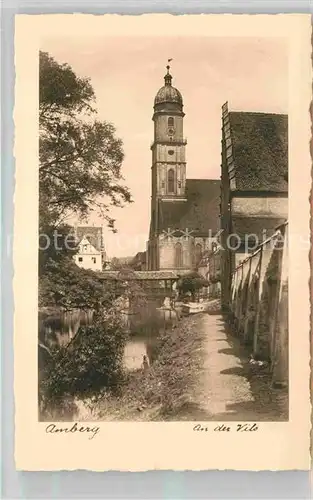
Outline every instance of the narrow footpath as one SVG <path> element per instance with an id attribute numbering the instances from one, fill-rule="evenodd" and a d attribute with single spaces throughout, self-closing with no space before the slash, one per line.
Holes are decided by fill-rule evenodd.
<path id="1" fill-rule="evenodd" d="M 271 387 L 269 374 L 266 366 L 251 365 L 249 354 L 232 333 L 221 315 L 202 314 L 197 319 L 198 327 L 203 333 L 204 343 L 203 347 L 204 361 L 195 394 L 195 398 L 186 417 L 199 418 L 209 420 L 227 421 L 234 420 L 240 421 L 283 420 L 287 418 L 287 395 L 280 390 L 275 390 Z"/>
<path id="2" fill-rule="evenodd" d="M 239 406 L 250 404 L 254 401 L 254 399 L 249 382 L 242 373 L 243 365 L 242 360 L 238 357 L 238 353 L 231 344 L 227 337 L 224 323 L 221 317 L 216 315 L 206 315 L 201 318 L 201 327 L 206 331 L 206 342 L 205 349 L 206 353 L 202 376 L 202 382 L 204 389 L 201 404 L 202 408 L 214 417 L 223 415 L 228 418 L 238 413 Z"/>

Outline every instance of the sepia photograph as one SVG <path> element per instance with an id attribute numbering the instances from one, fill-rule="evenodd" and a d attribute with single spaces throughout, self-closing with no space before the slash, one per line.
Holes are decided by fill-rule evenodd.
<path id="1" fill-rule="evenodd" d="M 288 317 L 288 39 L 276 37 L 203 37 L 199 36 L 131 37 L 98 36 L 78 31 L 75 36 L 54 35 L 42 38 L 39 54 L 39 162 L 38 395 L 38 420 L 42 422 L 111 421 L 241 421 L 247 430 L 260 422 L 289 421 Z"/>
<path id="2" fill-rule="evenodd" d="M 15 27 L 15 146 L 14 237 L 13 241 L 15 457 L 17 470 L 168 471 L 235 470 L 240 471 L 303 470 L 309 467 L 310 407 L 309 381 L 310 377 L 310 178 L 311 18 L 300 15 L 187 15 L 149 14 L 141 16 L 61 15 L 18 16 Z"/>

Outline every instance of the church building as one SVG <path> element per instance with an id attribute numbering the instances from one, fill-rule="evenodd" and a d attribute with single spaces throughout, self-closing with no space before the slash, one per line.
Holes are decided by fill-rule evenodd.
<path id="1" fill-rule="evenodd" d="M 164 84 L 157 93 L 154 102 L 154 139 L 151 147 L 152 155 L 151 182 L 152 180 L 150 233 L 147 248 L 147 270 L 167 270 L 185 271 L 197 268 L 204 251 L 208 250 L 219 229 L 220 180 L 196 179 L 186 179 L 186 148 L 187 142 L 184 136 L 184 124 L 185 114 L 183 110 L 183 98 L 179 90 L 172 86 L 172 78 L 169 65 L 164 80 Z"/>

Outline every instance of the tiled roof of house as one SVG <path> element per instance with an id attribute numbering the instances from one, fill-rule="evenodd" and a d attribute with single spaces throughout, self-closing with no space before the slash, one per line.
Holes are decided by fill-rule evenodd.
<path id="1" fill-rule="evenodd" d="M 208 236 L 210 228 L 213 236 L 219 230 L 220 180 L 194 179 L 186 179 L 186 195 L 187 201 L 169 201 L 161 200 L 159 203 L 159 232 L 166 231 L 168 228 L 186 231 L 187 228 L 193 236 Z"/>
<path id="2" fill-rule="evenodd" d="M 261 113 L 249 112 L 229 112 L 229 116 L 231 128 L 233 151 L 233 156 L 235 164 L 235 169 L 236 189 L 241 190 L 257 190 L 288 192 L 288 116 L 280 114 Z"/>
<path id="3" fill-rule="evenodd" d="M 286 222 L 286 218 L 272 217 L 248 217 L 233 216 L 232 221 L 232 234 L 238 235 L 241 240 L 244 240 L 245 235 L 250 235 L 252 240 L 254 237 L 260 243 L 269 237 L 273 235 L 278 227 Z"/>
<path id="4" fill-rule="evenodd" d="M 75 229 L 77 239 L 80 241 L 85 237 L 86 237 L 96 250 L 100 251 L 103 250 L 104 245 L 103 238 L 102 227 L 90 226 L 77 226 Z"/>

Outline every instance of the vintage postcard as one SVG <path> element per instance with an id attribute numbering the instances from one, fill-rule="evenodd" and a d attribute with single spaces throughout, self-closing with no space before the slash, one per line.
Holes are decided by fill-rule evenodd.
<path id="1" fill-rule="evenodd" d="M 14 244 L 16 467 L 23 470 L 205 470 L 210 469 L 261 470 L 309 469 L 310 441 L 309 215 L 310 175 L 311 28 L 309 15 L 194 15 L 176 16 L 155 14 L 140 16 L 45 15 L 15 17 L 15 149 L 16 167 Z"/>

